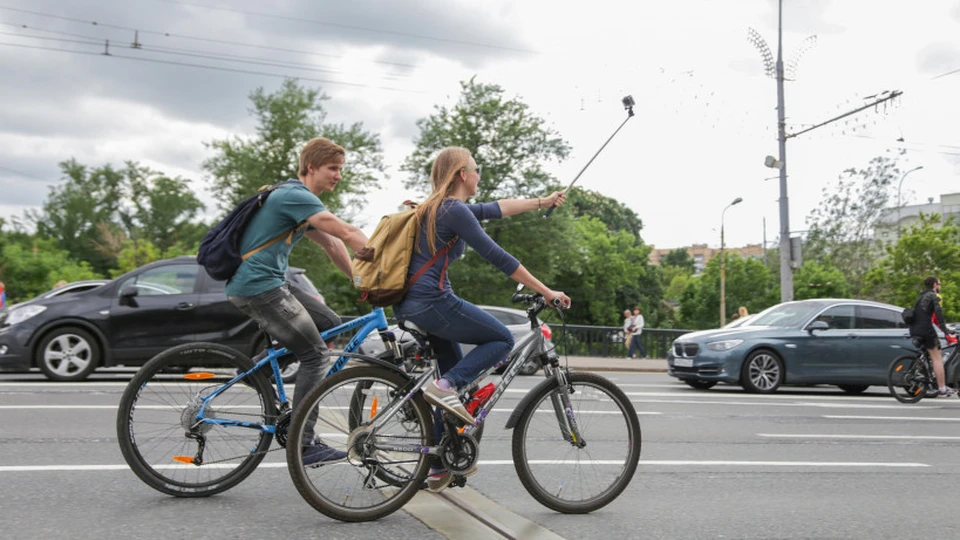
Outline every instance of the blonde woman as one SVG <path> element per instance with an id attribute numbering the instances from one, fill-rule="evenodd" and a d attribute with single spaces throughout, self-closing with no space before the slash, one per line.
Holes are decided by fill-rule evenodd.
<path id="1" fill-rule="evenodd" d="M 454 294 L 447 274 L 448 264 L 461 257 L 467 244 L 490 263 L 514 280 L 541 294 L 548 301 L 559 300 L 562 306 L 569 307 L 571 302 L 568 296 L 543 284 L 512 256 L 495 243 L 481 228 L 480 220 L 504 218 L 519 213 L 563 205 L 565 198 L 564 192 L 555 192 L 546 197 L 533 199 L 508 199 L 478 204 L 466 204 L 467 199 L 476 196 L 481 170 L 468 149 L 450 146 L 438 153 L 431 170 L 432 194 L 417 207 L 419 233 L 408 272 L 408 278 L 422 269 L 438 251 L 449 245 L 448 251 L 426 270 L 411 288 L 404 300 L 393 307 L 397 319 L 411 321 L 427 332 L 437 357 L 441 377 L 424 390 L 425 400 L 451 413 L 466 424 L 474 424 L 474 419 L 459 400 L 458 391 L 469 384 L 479 375 L 506 358 L 514 343 L 512 335 L 504 325 L 482 310 Z M 435 467 L 427 480 L 430 491 L 441 491 L 452 481 L 452 473 Z M 464 357 L 458 343 L 478 345 Z"/>

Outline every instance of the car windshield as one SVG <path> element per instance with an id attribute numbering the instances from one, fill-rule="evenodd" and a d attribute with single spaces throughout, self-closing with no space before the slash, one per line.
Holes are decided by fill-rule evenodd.
<path id="1" fill-rule="evenodd" d="M 762 312 L 749 322 L 749 326 L 756 326 L 779 327 L 783 328 L 797 326 L 809 319 L 818 311 L 823 308 L 823 305 L 809 304 L 788 303 L 772 307 Z"/>

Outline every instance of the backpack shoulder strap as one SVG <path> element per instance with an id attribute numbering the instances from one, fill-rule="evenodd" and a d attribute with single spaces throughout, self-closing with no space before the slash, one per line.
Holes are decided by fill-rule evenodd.
<path id="1" fill-rule="evenodd" d="M 406 285 L 407 288 L 411 287 L 440 257 L 445 255 L 449 250 L 460 238 L 456 235 L 434 254 L 432 258 L 425 263 L 409 280 Z M 445 262 L 441 275 L 440 286 L 442 289 L 443 276 L 449 263 L 449 258 Z"/>
<path id="2" fill-rule="evenodd" d="M 285 238 L 288 245 L 292 243 L 292 238 L 294 234 L 304 229 L 309 225 L 307 221 L 303 221 L 295 227 L 280 234 L 254 249 L 246 253 L 242 256 L 242 260 L 246 260 L 251 256 Z"/>

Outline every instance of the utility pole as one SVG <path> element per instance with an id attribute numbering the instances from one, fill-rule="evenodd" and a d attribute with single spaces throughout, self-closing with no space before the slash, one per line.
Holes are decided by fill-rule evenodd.
<path id="1" fill-rule="evenodd" d="M 749 40 L 759 51 L 763 59 L 766 75 L 776 78 L 777 88 L 777 103 L 779 160 L 767 155 L 764 163 L 769 167 L 779 169 L 780 192 L 779 203 L 780 230 L 779 234 L 781 303 L 793 300 L 793 272 L 794 261 L 791 246 L 789 219 L 789 202 L 787 191 L 786 140 L 841 119 L 900 96 L 902 91 L 884 91 L 870 103 L 819 124 L 791 134 L 786 133 L 784 88 L 785 72 L 782 50 L 782 0 L 778 0 L 778 37 L 776 58 L 775 62 L 772 54 L 764 39 L 752 28 L 748 32 Z M 800 49 L 790 62 L 789 70 L 793 71 L 806 47 L 812 45 L 816 36 L 809 36 L 803 43 Z"/>
<path id="2" fill-rule="evenodd" d="M 779 184 L 780 194 L 779 203 L 780 225 L 780 268 L 781 302 L 793 301 L 793 270 L 791 264 L 791 252 L 789 220 L 789 208 L 787 190 L 786 147 L 785 105 L 784 92 L 784 69 L 782 55 L 782 0 L 778 1 L 778 40 L 776 66 L 779 158 Z"/>

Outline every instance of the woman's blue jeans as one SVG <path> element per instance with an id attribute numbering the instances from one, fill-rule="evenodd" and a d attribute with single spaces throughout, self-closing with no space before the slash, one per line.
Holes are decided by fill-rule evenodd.
<path id="1" fill-rule="evenodd" d="M 492 316 L 474 305 L 451 293 L 440 298 L 427 300 L 407 299 L 393 308 L 396 318 L 413 322 L 429 334 L 430 342 L 437 356 L 440 374 L 453 383 L 456 388 L 461 389 L 473 381 L 481 374 L 506 358 L 514 344 L 513 336 L 506 327 Z M 459 343 L 478 345 L 464 357 L 460 348 Z"/>

